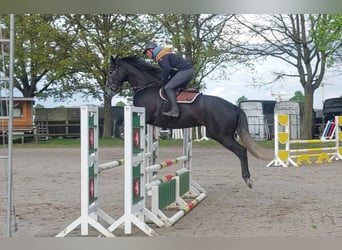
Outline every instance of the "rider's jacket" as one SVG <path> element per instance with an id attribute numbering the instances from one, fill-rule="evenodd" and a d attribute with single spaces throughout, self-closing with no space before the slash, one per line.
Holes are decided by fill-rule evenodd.
<path id="1" fill-rule="evenodd" d="M 166 84 L 172 75 L 176 72 L 191 69 L 193 68 L 192 64 L 187 60 L 178 55 L 174 54 L 170 48 L 162 48 L 158 46 L 158 47 L 155 48 L 153 52 L 153 56 L 156 61 L 162 69 L 163 71 L 162 80 L 162 84 Z"/>

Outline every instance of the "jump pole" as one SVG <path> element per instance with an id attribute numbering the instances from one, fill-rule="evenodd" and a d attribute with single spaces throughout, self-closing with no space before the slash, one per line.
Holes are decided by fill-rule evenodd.
<path id="1" fill-rule="evenodd" d="M 166 226 L 171 226 L 198 205 L 202 200 L 206 198 L 206 191 L 197 183 L 191 178 L 192 154 L 192 128 L 187 128 L 183 130 L 183 155 L 157 164 L 146 166 L 145 172 L 147 176 L 151 176 L 152 173 L 162 169 L 171 167 L 179 163 L 182 163 L 182 168 L 159 179 L 147 182 L 145 186 L 146 191 L 151 194 L 151 212 L 148 217 L 154 223 L 159 227 Z M 178 210 L 173 216 L 169 217 L 161 210 L 167 207 L 178 208 Z M 185 201 L 185 196 L 189 199 L 190 195 L 192 200 L 189 202 Z"/>
<path id="2" fill-rule="evenodd" d="M 59 233 L 55 237 L 64 237 L 79 226 L 81 226 L 81 235 L 88 235 L 89 225 L 94 228 L 102 234 L 108 237 L 114 237 L 114 234 L 98 222 L 98 218 L 101 218 L 109 224 L 115 223 L 115 220 L 101 209 L 99 207 L 97 194 L 98 186 L 98 128 L 99 130 L 98 121 L 98 107 L 88 106 L 80 106 L 81 114 L 81 190 L 81 216 Z"/>

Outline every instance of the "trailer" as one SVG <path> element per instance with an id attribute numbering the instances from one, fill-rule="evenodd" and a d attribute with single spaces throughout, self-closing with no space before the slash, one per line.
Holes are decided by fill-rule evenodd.
<path id="1" fill-rule="evenodd" d="M 271 140 L 274 136 L 274 131 L 273 127 L 274 119 L 274 107 L 277 101 L 269 100 L 249 100 L 245 101 L 241 101 L 238 106 L 246 113 L 248 121 L 249 129 L 250 135 L 251 133 L 252 138 L 256 139 L 265 140 Z"/>
<path id="2" fill-rule="evenodd" d="M 335 116 L 341 116 L 342 114 L 342 97 L 336 97 L 338 98 L 334 98 L 326 99 L 323 104 L 323 121 L 325 125 L 328 121 L 329 121 L 333 120 Z"/>
<path id="3" fill-rule="evenodd" d="M 304 107 L 302 102 L 294 101 L 279 101 L 281 102 L 277 102 L 274 108 L 274 113 L 279 114 L 288 114 L 290 119 L 290 134 L 291 138 L 289 139 L 300 139 L 301 135 L 301 126 L 303 117 L 303 113 Z"/>

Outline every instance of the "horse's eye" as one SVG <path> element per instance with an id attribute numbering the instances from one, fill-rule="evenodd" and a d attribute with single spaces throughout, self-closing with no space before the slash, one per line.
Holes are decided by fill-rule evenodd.
<path id="1" fill-rule="evenodd" d="M 110 71 L 109 73 L 110 75 L 113 74 L 113 71 Z"/>

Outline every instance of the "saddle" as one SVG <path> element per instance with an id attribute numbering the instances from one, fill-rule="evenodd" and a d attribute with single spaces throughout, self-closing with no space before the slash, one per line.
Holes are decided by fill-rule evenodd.
<path id="1" fill-rule="evenodd" d="M 177 103 L 187 103 L 189 104 L 194 102 L 198 96 L 202 94 L 201 92 L 194 88 L 189 88 L 185 89 L 181 88 L 176 92 L 176 97 Z M 159 92 L 159 94 L 162 100 L 167 101 L 167 97 L 165 93 L 163 88 L 161 88 Z"/>

